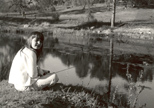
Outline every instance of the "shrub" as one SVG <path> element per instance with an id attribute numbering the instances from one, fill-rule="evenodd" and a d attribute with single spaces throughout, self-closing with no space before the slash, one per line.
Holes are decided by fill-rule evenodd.
<path id="1" fill-rule="evenodd" d="M 97 20 L 92 13 L 91 10 L 89 10 L 85 13 L 87 13 L 85 18 L 80 20 L 83 22 L 81 23 L 93 22 L 97 22 Z"/>
<path id="2" fill-rule="evenodd" d="M 54 20 L 59 20 L 60 14 L 57 12 L 53 12 L 52 17 Z"/>

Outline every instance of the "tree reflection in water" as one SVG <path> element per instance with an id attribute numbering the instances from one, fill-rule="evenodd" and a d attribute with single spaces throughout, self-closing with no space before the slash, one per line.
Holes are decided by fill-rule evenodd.
<path id="1" fill-rule="evenodd" d="M 76 69 L 76 72 L 79 78 L 83 78 L 87 76 L 89 73 L 91 78 L 96 78 L 100 80 L 100 81 L 105 79 L 108 80 L 109 76 L 109 71 L 108 67 L 109 63 L 109 57 L 104 54 L 105 55 L 94 55 L 90 53 L 84 53 L 81 51 L 71 51 L 63 53 L 57 50 L 58 51 L 54 50 L 53 52 L 52 48 L 54 47 L 54 42 L 52 38 L 45 38 L 45 47 L 43 53 L 44 51 L 41 61 L 43 61 L 46 57 L 46 55 L 51 54 L 53 55 L 51 56 L 59 57 L 63 63 L 67 66 L 73 65 Z M 113 69 L 113 77 L 115 77 L 117 75 L 121 76 L 122 78 L 126 79 L 127 62 L 130 63 L 130 65 L 129 70 L 132 75 L 133 81 L 136 82 L 137 80 L 137 75 L 138 77 L 140 71 L 143 70 L 144 73 L 143 76 L 142 82 L 147 81 L 152 81 L 153 79 L 153 68 L 149 67 L 151 66 L 145 66 L 141 64 L 145 61 L 152 64 L 153 62 L 153 57 L 145 55 L 119 55 L 121 56 L 117 56 L 114 58 Z M 21 48 L 25 41 L 23 38 L 19 37 L 12 36 L 12 38 L 9 37 L 11 36 L 4 36 L 0 38 L 0 57 L 1 81 L 4 77 L 5 79 L 8 77 L 6 73 L 8 73 L 9 68 L 13 58 L 17 51 Z M 7 70 L 7 72 L 4 72 L 4 68 L 7 67 L 7 68 L 5 71 Z M 5 73 L 6 76 L 1 76 Z M 138 65 L 133 65 L 134 64 L 140 64 Z"/>
<path id="2" fill-rule="evenodd" d="M 149 59 L 151 56 L 137 55 L 137 54 L 133 57 L 128 57 L 128 55 L 118 55 L 118 57 L 114 58 L 113 66 L 113 70 L 112 79 L 115 79 L 117 76 L 123 79 L 121 80 L 126 82 L 121 82 L 119 83 L 124 83 L 123 88 L 125 89 L 125 93 L 123 90 L 124 93 L 120 92 L 115 93 L 115 89 L 114 85 L 112 85 L 111 92 L 111 100 L 113 100 L 116 104 L 124 106 L 128 106 L 127 101 L 128 103 L 128 93 L 127 95 L 128 88 L 127 89 L 126 85 L 128 86 L 128 83 L 126 83 L 128 80 L 126 76 L 127 70 L 129 70 L 130 75 L 131 73 L 132 82 L 134 83 L 138 83 L 138 78 L 140 75 L 141 71 L 143 72 L 143 76 L 141 80 L 140 80 L 143 84 L 143 82 L 152 81 L 153 79 L 153 73 L 154 71 L 152 67 L 153 65 L 153 59 Z M 81 51 L 62 51 L 56 50 L 51 52 L 53 56 L 60 58 L 63 63 L 67 66 L 71 66 L 72 65 L 75 67 L 76 71 L 75 71 L 77 76 L 81 79 L 83 79 L 87 77 L 88 76 L 90 76 L 91 79 L 97 79 L 102 82 L 103 81 L 108 81 L 109 79 L 109 71 L 108 67 L 109 63 L 109 57 L 104 54 L 105 55 L 94 55 L 90 53 L 85 53 Z M 94 86 L 96 87 L 92 89 L 106 97 L 108 90 L 107 85 L 104 85 L 100 83 L 99 83 Z M 148 66 L 143 64 L 144 61 L 148 62 L 149 64 Z M 116 99 L 114 99 L 114 93 L 116 96 Z M 137 59 L 132 60 L 135 56 Z M 146 57 L 148 58 L 146 59 L 145 57 L 143 60 L 143 56 Z M 128 66 L 129 63 L 129 68 Z"/>
<path id="3" fill-rule="evenodd" d="M 53 51 L 52 54 L 60 58 L 63 63 L 67 66 L 73 65 L 76 69 L 76 74 L 77 72 L 78 77 L 83 78 L 90 74 L 91 78 L 96 78 L 100 80 L 100 81 L 105 79 L 109 80 L 109 67 L 108 69 L 109 61 L 109 57 L 107 56 L 94 55 L 90 54 L 86 54 L 81 52 L 77 52 L 73 54 L 71 52 L 67 53 L 69 52 L 60 53 L 59 51 Z M 130 63 L 129 69 L 130 73 L 131 75 L 132 73 L 132 78 L 134 82 L 136 82 L 140 72 L 142 69 L 144 72 L 144 73 L 142 81 L 152 81 L 153 77 L 153 70 L 150 66 L 138 65 L 134 65 Z M 118 75 L 127 80 L 126 74 L 127 68 L 127 62 L 125 63 L 119 63 L 120 60 L 115 60 L 119 62 L 116 63 L 115 61 L 113 64 L 113 76 L 114 78 L 117 74 Z M 90 70 L 89 71 L 90 65 L 92 65 L 92 69 Z"/>

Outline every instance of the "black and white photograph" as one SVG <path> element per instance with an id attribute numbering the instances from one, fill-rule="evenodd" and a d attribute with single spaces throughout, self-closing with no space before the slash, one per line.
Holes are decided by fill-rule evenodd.
<path id="1" fill-rule="evenodd" d="M 0 0 L 0 108 L 153 108 L 154 106 L 154 0 Z"/>

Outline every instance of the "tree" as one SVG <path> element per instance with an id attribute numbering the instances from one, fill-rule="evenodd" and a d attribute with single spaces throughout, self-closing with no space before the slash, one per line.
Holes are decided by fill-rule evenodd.
<path id="1" fill-rule="evenodd" d="M 50 11 L 48 10 L 52 11 L 56 11 L 55 6 L 54 8 L 55 0 L 33 0 L 34 3 L 35 1 L 35 5 L 40 8 L 38 9 L 41 11 Z"/>
<path id="2" fill-rule="evenodd" d="M 7 12 L 9 7 L 7 2 L 3 0 L 0 0 L 0 12 Z"/>
<path id="3" fill-rule="evenodd" d="M 29 2 L 25 0 L 10 0 L 12 1 L 8 1 L 9 5 L 9 9 L 11 9 L 15 10 L 21 14 L 23 14 L 24 17 L 25 10 L 28 9 Z M 31 1 L 32 0 L 30 0 L 30 1 Z"/>
<path id="4" fill-rule="evenodd" d="M 110 10 L 110 6 L 111 0 L 106 0 L 105 3 L 106 1 L 106 5 L 108 9 L 109 10 Z"/>
<path id="5" fill-rule="evenodd" d="M 82 4 L 83 6 L 82 10 L 83 9 L 84 10 L 87 4 L 89 10 L 90 8 L 93 4 L 94 4 L 95 0 L 83 0 Z"/>

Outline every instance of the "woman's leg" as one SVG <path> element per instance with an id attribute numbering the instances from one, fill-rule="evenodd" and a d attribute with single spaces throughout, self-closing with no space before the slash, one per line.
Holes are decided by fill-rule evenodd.
<path id="1" fill-rule="evenodd" d="M 33 86 L 35 89 L 39 89 L 39 90 L 44 88 L 48 86 L 51 86 L 58 82 L 59 78 L 58 78 L 57 74 L 53 73 L 49 73 L 39 78 L 36 83 L 33 84 Z"/>

